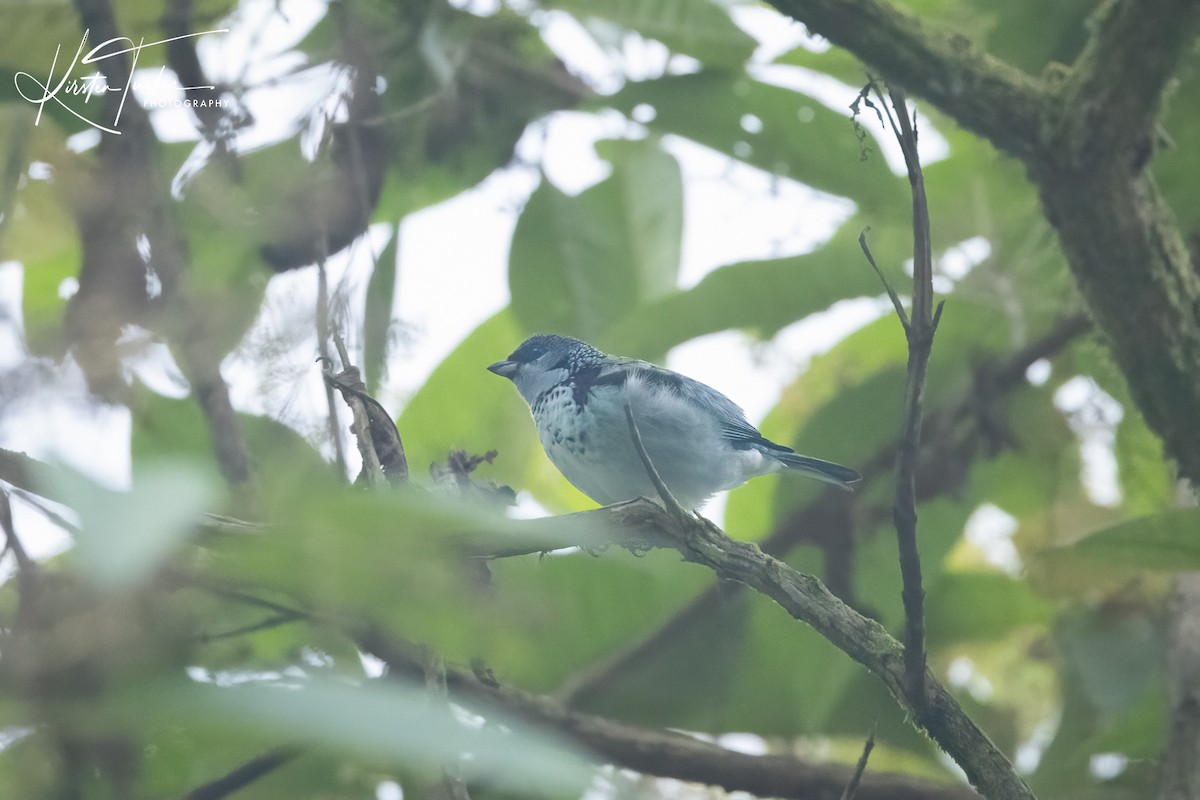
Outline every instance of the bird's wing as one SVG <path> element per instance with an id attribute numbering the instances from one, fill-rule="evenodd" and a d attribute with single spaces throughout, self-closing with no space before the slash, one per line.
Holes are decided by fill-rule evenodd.
<path id="1" fill-rule="evenodd" d="M 794 452 L 790 449 L 768 440 L 747 420 L 741 408 L 726 396 L 704 383 L 648 362 L 632 359 L 620 359 L 611 363 L 601 370 L 594 384 L 622 384 L 634 375 L 640 383 L 654 390 L 670 393 L 702 412 L 715 417 L 722 436 L 734 447 L 740 449 L 759 447 L 779 452 Z"/>

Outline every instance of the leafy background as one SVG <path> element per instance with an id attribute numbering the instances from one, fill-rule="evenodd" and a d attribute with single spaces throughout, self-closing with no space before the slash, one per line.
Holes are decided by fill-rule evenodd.
<path id="1" fill-rule="evenodd" d="M 269 117 L 303 96 L 303 111 L 256 141 L 236 127 L 171 139 L 181 118 L 156 117 L 160 137 L 146 151 L 188 256 L 186 279 L 159 313 L 122 316 L 115 353 L 121 391 L 94 401 L 98 373 L 69 322 L 90 246 L 83 217 L 110 219 L 102 149 L 68 109 L 48 103 L 41 118 L 10 82 L 0 82 L 0 149 L 5 155 L 0 250 L 13 350 L 0 377 L 0 432 L 40 457 L 106 464 L 98 477 L 58 466 L 37 478 L 41 496 L 16 493 L 18 535 L 41 514 L 66 525 L 76 546 L 44 562 L 35 591 L 13 570 L 0 592 L 3 619 L 0 782 L 4 796 L 179 797 L 272 746 L 301 742 L 306 754 L 242 790 L 238 797 L 368 797 L 391 781 L 418 795 L 465 746 L 493 791 L 620 795 L 625 778 L 595 778 L 558 739 L 524 725 L 463 727 L 411 685 L 375 680 L 346 634 L 321 622 L 279 619 L 213 584 L 292 608 L 369 619 L 459 665 L 480 658 L 504 683 L 566 697 L 581 709 L 636 724 L 714 734 L 751 732 L 761 747 L 852 763 L 871 724 L 880 726 L 872 767 L 954 782 L 953 770 L 861 667 L 760 596 L 714 589 L 711 575 L 666 553 L 575 552 L 492 561 L 485 581 L 458 553 L 479 529 L 518 534 L 518 528 L 455 497 L 349 492 L 327 464 L 332 448 L 320 407 L 306 400 L 316 382 L 312 231 L 325 234 L 333 324 L 347 336 L 373 390 L 394 410 L 418 484 L 453 449 L 500 454 L 475 477 L 518 489 L 522 508 L 563 512 L 591 506 L 544 459 L 517 393 L 481 369 L 535 331 L 574 334 L 610 351 L 656 359 L 704 335 L 737 330 L 794 368 L 761 426 L 765 436 L 863 469 L 869 480 L 851 499 L 783 478 L 765 477 L 730 493 L 722 525 L 732 536 L 761 541 L 899 635 L 899 577 L 887 508 L 907 353 L 895 318 L 878 315 L 802 366 L 787 352 L 795 332 L 841 303 L 882 294 L 856 243 L 863 229 L 890 281 L 904 288 L 911 227 L 907 180 L 888 165 L 882 131 L 870 110 L 852 124 L 849 106 L 866 77 L 855 58 L 800 34 L 781 53 L 756 41 L 765 8 L 700 0 L 535 2 L 464 9 L 436 2 L 353 1 L 315 10 L 312 28 L 280 55 L 247 46 L 243 73 L 220 75 L 226 93 Z M 922 105 L 923 136 L 936 153 L 925 168 L 945 312 L 932 357 L 919 509 L 931 666 L 1044 797 L 1146 798 L 1165 729 L 1165 604 L 1171 571 L 1200 567 L 1195 509 L 1178 509 L 1172 474 L 1097 334 L 1089 329 L 1053 234 L 1019 165 Z M 394 374 L 421 364 L 422 335 L 404 320 L 404 221 L 490 180 L 518 174 L 506 273 L 510 302 L 475 326 L 420 382 Z M 721 264 L 696 280 L 681 275 L 697 155 L 765 180 L 754 190 L 767 200 L 801 184 L 836 202 L 837 214 L 794 209 L 796 228 L 821 227 L 813 246 L 750 245 L 773 255 Z M 910 0 L 912 10 L 963 33 L 1032 74 L 1077 55 L 1094 2 Z M 162 342 L 178 355 L 184 338 L 227 367 L 253 461 L 256 500 L 222 486 L 202 412 Z M 0 8 L 0 65 L 42 75 L 55 45 L 79 39 L 79 15 L 62 3 L 15 3 Z M 1185 232 L 1199 230 L 1195 150 L 1182 136 L 1200 113 L 1195 56 L 1183 68 L 1164 126 L 1178 141 L 1153 166 Z M 587 118 L 604 174 L 586 187 L 555 180 L 550 148 L 525 145 L 571 114 Z M 191 27 L 226 27 L 251 42 L 286 5 L 205 1 L 191 6 Z M 49 404 L 76 415 L 119 420 L 118 453 L 87 454 L 88 442 L 31 421 Z M 192 524 L 203 509 L 269 520 L 285 535 L 196 534 Z M 123 0 L 114 11 L 128 34 L 165 38 L 161 3 Z M 380 130 L 387 146 L 365 145 L 366 186 L 355 179 L 340 143 Z M 451 301 L 419 312 L 432 319 L 464 316 Z M 354 71 L 379 73 L 373 89 L 352 88 Z M 552 26 L 572 31 L 576 54 L 549 35 Z M 175 323 L 201 308 L 202 335 Z M 469 217 L 446 237 L 474 236 Z M 160 67 L 162 54 L 150 50 L 138 66 Z M 581 51 L 603 68 L 581 72 Z M 350 268 L 334 252 L 350 242 Z"/>

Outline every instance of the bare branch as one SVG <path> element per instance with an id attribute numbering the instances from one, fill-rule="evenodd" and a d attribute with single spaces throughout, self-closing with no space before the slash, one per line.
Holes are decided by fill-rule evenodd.
<path id="1" fill-rule="evenodd" d="M 325 365 L 331 363 L 329 348 L 330 332 L 329 315 L 328 279 L 324 257 L 317 263 L 318 292 L 316 314 L 317 335 L 319 356 Z M 347 474 L 347 469 L 341 427 L 338 420 L 334 386 L 326 379 L 324 386 L 328 416 L 329 433 L 334 447 L 335 465 L 339 479 L 345 481 Z M 339 348 L 343 370 L 351 366 L 343 343 Z"/>
<path id="2" fill-rule="evenodd" d="M 18 569 L 22 573 L 27 573 L 34 568 L 34 563 L 25 550 L 17 535 L 13 521 L 9 496 L 8 492 L 0 488 L 0 529 L 5 537 L 4 551 L 12 550 Z"/>
<path id="3" fill-rule="evenodd" d="M 883 284 L 895 311 L 906 333 L 910 326 L 907 314 L 897 293 L 877 264 L 867 244 L 866 234 L 869 229 L 864 229 L 859 236 L 859 244 L 868 262 Z"/>
<path id="4" fill-rule="evenodd" d="M 858 788 L 867 765 L 870 754 L 874 747 L 877 728 L 877 723 L 872 728 L 864 744 L 862 754 L 857 763 L 853 774 L 841 796 L 841 800 L 855 800 Z"/>
<path id="5" fill-rule="evenodd" d="M 887 79 L 910 88 L 944 109 L 954 108 L 953 115 L 963 126 L 990 138 L 1001 148 L 1018 155 L 1030 152 L 1038 138 L 1040 109 L 1051 101 L 1040 82 L 1009 64 L 990 55 L 962 35 L 931 26 L 913 14 L 883 0 L 769 0 L 779 11 L 805 24 L 812 31 L 853 52 Z"/>
<path id="6" fill-rule="evenodd" d="M 186 795 L 185 800 L 222 800 L 285 765 L 301 754 L 298 748 L 289 746 L 276 748 L 245 763 L 221 778 L 197 787 Z"/>
<path id="7" fill-rule="evenodd" d="M 516 714 L 531 721 L 550 726 L 598 755 L 598 760 L 643 773 L 704 783 L 763 796 L 802 797 L 817 800 L 836 800 L 854 773 L 847 765 L 814 763 L 790 756 L 776 755 L 757 756 L 734 752 L 715 744 L 672 732 L 649 730 L 570 710 L 553 699 L 501 685 L 484 667 L 467 670 L 446 665 L 444 678 L 455 701 L 480 703 Z M 939 784 L 897 774 L 877 773 L 865 775 L 859 786 L 856 800 L 968 800 L 979 797 L 965 786 Z M 354 635 L 359 648 L 385 661 L 391 674 L 419 679 L 423 672 L 422 650 L 397 639 L 374 627 Z M 655 505 L 660 517 L 665 513 Z"/>
<path id="8" fill-rule="evenodd" d="M 928 206 L 917 146 L 917 137 L 903 91 L 892 86 L 889 91 L 897 115 L 887 115 L 904 156 L 911 188 L 914 247 L 914 274 L 911 321 L 904 321 L 909 353 L 904 404 L 903 426 L 896 455 L 893 518 L 897 534 L 900 568 L 903 582 L 902 595 L 905 614 L 905 670 L 911 699 L 918 704 L 924 703 L 926 674 L 924 603 L 920 558 L 917 540 L 916 479 L 923 414 L 923 400 L 925 381 L 937 319 L 942 312 L 939 304 L 936 316 L 932 313 L 932 250 Z"/>

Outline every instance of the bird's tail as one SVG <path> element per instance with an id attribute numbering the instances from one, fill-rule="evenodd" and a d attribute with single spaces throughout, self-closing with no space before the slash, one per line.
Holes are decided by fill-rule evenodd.
<path id="1" fill-rule="evenodd" d="M 861 481 L 862 477 L 856 470 L 830 462 L 796 453 L 776 453 L 770 454 L 787 467 L 809 475 L 821 481 L 839 486 L 848 491 L 853 491 L 853 484 Z"/>

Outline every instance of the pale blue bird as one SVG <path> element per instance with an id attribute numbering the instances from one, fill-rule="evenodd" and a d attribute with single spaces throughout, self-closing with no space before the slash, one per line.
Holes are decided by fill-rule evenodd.
<path id="1" fill-rule="evenodd" d="M 854 469 L 800 454 L 763 437 L 732 400 L 703 383 L 644 361 L 606 355 L 581 340 L 554 335 L 537 335 L 526 340 L 506 359 L 490 365 L 487 369 L 512 381 L 529 405 L 544 451 L 563 475 L 588 497 L 603 505 L 657 494 L 632 441 L 625 410 L 628 402 L 650 461 L 682 507 L 695 510 L 717 492 L 736 487 L 752 478 L 787 468 L 848 490 L 862 478 Z"/>

